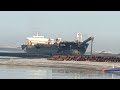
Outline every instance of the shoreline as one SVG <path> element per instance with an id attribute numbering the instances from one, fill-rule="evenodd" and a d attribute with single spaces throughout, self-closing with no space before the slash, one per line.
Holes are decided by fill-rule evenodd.
<path id="1" fill-rule="evenodd" d="M 32 66 L 43 67 L 47 67 L 62 68 L 69 68 L 84 69 L 93 70 L 100 71 L 107 68 L 112 68 L 113 66 L 116 67 L 120 67 L 120 63 L 105 62 L 97 62 L 83 61 L 55 61 L 49 60 L 42 58 L 44 59 L 29 59 L 22 58 L 18 59 L 1 59 L 0 61 L 0 65 L 14 65 L 18 66 L 16 65 L 23 66 Z"/>

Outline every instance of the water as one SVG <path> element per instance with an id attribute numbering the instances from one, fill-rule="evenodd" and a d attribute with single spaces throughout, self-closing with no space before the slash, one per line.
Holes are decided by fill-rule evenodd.
<path id="1" fill-rule="evenodd" d="M 64 68 L 55 68 L 43 67 L 27 66 L 21 66 L 5 65 L 0 65 L 0 79 L 120 79 L 120 74 L 104 73 L 101 72 L 103 71 L 96 71 L 92 70 L 80 69 Z M 3 59 L 9 58 L 10 59 L 18 59 L 14 57 L 15 58 L 11 57 L 0 57 Z M 6 49 L 5 48 L 6 52 L 8 50 L 10 53 L 10 51 L 13 52 L 12 49 Z M 2 50 L 3 52 L 3 49 Z"/>
<path id="2" fill-rule="evenodd" d="M 119 79 L 120 77 L 120 75 L 116 74 L 112 74 L 108 73 L 102 74 L 102 72 L 100 71 L 87 70 L 83 69 L 76 69 L 60 68 L 55 68 L 41 67 L 25 66 L 18 66 L 4 65 L 0 65 L 0 79 Z"/>

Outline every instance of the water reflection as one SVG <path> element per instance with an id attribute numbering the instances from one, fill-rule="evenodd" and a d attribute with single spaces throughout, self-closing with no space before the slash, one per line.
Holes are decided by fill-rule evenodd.
<path id="1" fill-rule="evenodd" d="M 103 75 L 101 71 L 87 70 L 83 69 L 79 69 L 63 68 L 54 68 L 40 67 L 24 66 L 16 66 L 4 65 L 0 65 L 0 78 L 3 79 L 17 79 L 15 78 L 20 79 L 120 79 L 120 74 L 104 73 Z"/>

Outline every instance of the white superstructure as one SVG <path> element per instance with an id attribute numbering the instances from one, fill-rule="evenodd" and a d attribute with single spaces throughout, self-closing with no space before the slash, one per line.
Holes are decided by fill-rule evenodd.
<path id="1" fill-rule="evenodd" d="M 83 42 L 82 37 L 82 33 L 77 33 L 76 41 L 77 40 L 79 42 Z"/>
<path id="2" fill-rule="evenodd" d="M 43 36 L 39 36 L 37 32 L 37 35 L 36 35 L 32 37 L 28 37 L 26 38 L 27 42 L 27 45 L 31 45 L 40 44 L 54 44 L 54 39 L 46 38 Z"/>

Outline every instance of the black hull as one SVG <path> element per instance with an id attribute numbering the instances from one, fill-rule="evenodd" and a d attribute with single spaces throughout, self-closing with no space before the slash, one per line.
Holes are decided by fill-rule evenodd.
<path id="1" fill-rule="evenodd" d="M 40 48 L 37 44 L 37 47 L 33 46 L 31 47 L 27 47 L 27 45 L 25 49 L 26 53 L 31 54 L 46 55 L 53 55 L 57 54 L 66 55 L 72 55 L 77 54 L 84 55 L 87 49 L 89 44 L 86 43 L 82 45 L 79 47 L 78 48 L 78 44 L 74 42 L 69 43 L 71 42 L 66 43 L 65 41 L 64 45 L 65 43 L 65 47 L 63 46 L 59 46 L 55 45 L 57 46 L 53 45 L 49 46 L 50 47 L 40 46 Z"/>

